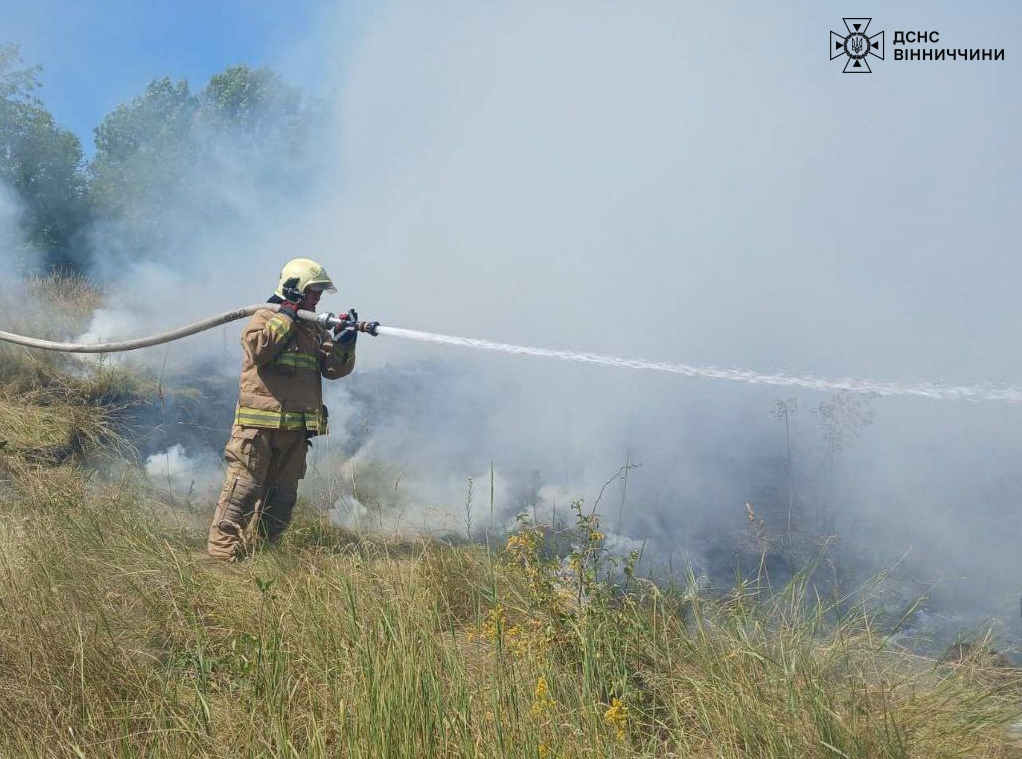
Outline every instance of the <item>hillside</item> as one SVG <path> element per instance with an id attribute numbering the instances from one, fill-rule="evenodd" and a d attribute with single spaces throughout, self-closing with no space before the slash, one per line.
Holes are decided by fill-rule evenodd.
<path id="1" fill-rule="evenodd" d="M 118 408 L 153 399 L 158 383 L 133 371 L 0 346 L 0 562 L 0 755 L 12 757 L 268 756 L 337 757 L 1005 757 L 1022 756 L 1010 728 L 1019 718 L 1022 674 L 978 642 L 937 661 L 897 648 L 866 612 L 854 614 L 811 598 L 801 577 L 770 595 L 755 581 L 709 598 L 687 576 L 654 584 L 608 554 L 598 519 L 577 503 L 574 524 L 560 535 L 525 518 L 498 545 L 450 544 L 425 536 L 343 531 L 306 503 L 284 543 L 235 565 L 216 564 L 203 553 L 208 504 L 182 504 L 147 479 L 130 443 L 118 434 Z M 89 313 L 100 297 L 85 282 L 36 280 L 30 286 L 56 300 L 45 323 L 29 312 L 3 329 L 57 335 Z"/>

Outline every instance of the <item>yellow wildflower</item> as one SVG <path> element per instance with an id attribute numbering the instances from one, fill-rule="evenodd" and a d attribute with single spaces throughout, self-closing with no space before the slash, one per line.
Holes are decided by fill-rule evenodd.
<path id="1" fill-rule="evenodd" d="M 545 677 L 540 676 L 537 681 L 534 691 L 534 700 L 531 707 L 532 714 L 536 716 L 541 716 L 547 711 L 556 705 L 556 701 L 549 696 L 549 688 Z"/>
<path id="2" fill-rule="evenodd" d="M 489 611 L 481 626 L 481 633 L 480 637 L 495 641 L 500 637 L 504 622 L 504 610 L 502 606 L 498 605 Z"/>
<path id="3" fill-rule="evenodd" d="M 604 720 L 615 729 L 616 737 L 619 741 L 624 740 L 628 717 L 628 710 L 626 704 L 621 700 L 616 697 L 613 697 L 609 708 L 604 713 Z"/>

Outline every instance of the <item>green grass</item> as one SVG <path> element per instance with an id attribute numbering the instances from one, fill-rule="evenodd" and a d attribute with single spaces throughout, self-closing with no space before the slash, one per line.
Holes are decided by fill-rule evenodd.
<path id="1" fill-rule="evenodd" d="M 202 554 L 202 532 L 186 518 L 169 518 L 156 495 L 131 475 L 110 483 L 68 466 L 24 471 L 5 480 L 0 535 L 0 755 L 24 757 L 322 756 L 395 757 L 515 756 L 876 757 L 1018 756 L 1005 729 L 1018 713 L 1019 675 L 977 657 L 945 665 L 891 648 L 862 615 L 828 623 L 825 610 L 806 603 L 793 584 L 788 595 L 768 604 L 740 589 L 726 599 L 708 600 L 632 578 L 629 593 L 586 573 L 587 562 L 603 561 L 599 540 L 580 539 L 579 575 L 565 577 L 558 563 L 542 556 L 538 531 L 527 525 L 497 554 L 475 546 L 450 547 L 427 540 L 400 543 L 342 532 L 306 511 L 282 546 L 235 565 L 216 564 Z"/>
<path id="2" fill-rule="evenodd" d="M 578 508 L 568 556 L 554 556 L 546 530 L 524 520 L 498 551 L 471 544 L 451 546 L 426 538 L 400 540 L 344 531 L 306 506 L 282 545 L 232 565 L 217 564 L 203 554 L 206 513 L 174 508 L 127 462 L 114 475 L 89 467 L 96 446 L 107 448 L 112 435 L 92 377 L 62 381 L 61 366 L 42 374 L 8 352 L 0 398 L 0 426 L 11 441 L 0 451 L 0 757 L 771 757 L 1020 757 L 1008 726 L 1019 718 L 1022 677 L 976 646 L 959 662 L 940 663 L 894 647 L 866 613 L 842 613 L 810 600 L 801 580 L 769 598 L 744 585 L 725 597 L 705 598 L 685 582 L 664 587 L 634 575 L 631 561 L 612 567 L 598 521 Z M 83 440 L 78 454 L 59 463 L 31 457 L 34 450 L 60 444 L 75 434 Z"/>

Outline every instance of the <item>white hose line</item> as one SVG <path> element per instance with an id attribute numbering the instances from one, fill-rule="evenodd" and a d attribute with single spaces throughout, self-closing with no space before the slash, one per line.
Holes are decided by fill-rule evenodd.
<path id="1" fill-rule="evenodd" d="M 100 353 L 123 352 L 157 345 L 173 341 L 247 317 L 262 309 L 279 311 L 280 305 L 272 303 L 261 303 L 234 310 L 170 331 L 149 337 L 110 343 L 68 343 L 37 339 L 0 331 L 0 340 L 28 347 L 68 353 Z M 313 312 L 301 310 L 297 312 L 299 318 L 308 321 L 315 321 L 318 315 Z"/>
<path id="2" fill-rule="evenodd" d="M 812 376 L 795 376 L 784 373 L 760 373 L 755 371 L 629 359 L 605 355 L 538 348 L 424 332 L 380 325 L 376 333 L 414 340 L 482 349 L 520 355 L 527 355 L 617 367 L 661 371 L 692 377 L 701 377 L 775 386 L 800 388 L 822 391 L 846 391 L 883 396 L 902 395 L 944 400 L 1000 401 L 1014 404 L 1022 402 L 1022 387 L 981 384 L 961 386 L 945 386 L 938 382 L 889 382 L 856 378 L 829 379 Z M 279 304 L 261 303 L 234 310 L 167 332 L 145 338 L 109 343 L 68 343 L 37 339 L 0 331 L 0 340 L 28 347 L 68 353 L 100 353 L 123 352 L 167 343 L 247 317 L 262 309 L 279 311 Z M 300 309 L 297 318 L 316 323 L 318 314 Z"/>
<path id="3" fill-rule="evenodd" d="M 1022 387 L 981 384 L 962 386 L 949 386 L 936 382 L 895 382 L 856 378 L 842 378 L 834 379 L 811 376 L 795 376 L 784 373 L 761 373 L 756 371 L 620 358 L 607 355 L 545 349 L 430 333 L 387 326 L 378 326 L 378 334 L 441 344 L 470 347 L 511 354 L 535 356 L 616 367 L 661 371 L 685 376 L 738 381 L 753 384 L 800 388 L 819 391 L 846 391 L 879 396 L 912 396 L 938 400 L 998 401 L 1014 404 L 1022 402 Z"/>

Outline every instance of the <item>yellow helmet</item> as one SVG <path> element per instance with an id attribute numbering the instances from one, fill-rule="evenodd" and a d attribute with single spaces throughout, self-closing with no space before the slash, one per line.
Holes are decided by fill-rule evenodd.
<path id="1" fill-rule="evenodd" d="M 281 272 L 279 282 L 275 294 L 279 297 L 285 297 L 283 291 L 285 284 L 291 280 L 297 280 L 296 286 L 299 291 L 304 292 L 307 287 L 312 287 L 331 293 L 337 293 L 336 288 L 326 271 L 318 262 L 308 258 L 296 258 L 287 262 Z"/>

